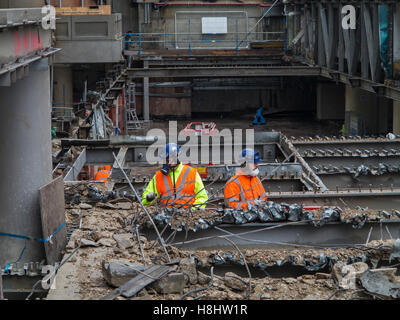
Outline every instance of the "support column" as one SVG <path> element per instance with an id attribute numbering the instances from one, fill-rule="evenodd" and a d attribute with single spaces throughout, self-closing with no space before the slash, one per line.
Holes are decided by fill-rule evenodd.
<path id="1" fill-rule="evenodd" d="M 58 65 L 60 66 L 55 66 L 54 71 L 54 79 L 53 84 L 54 82 L 53 93 L 53 102 L 56 107 L 63 108 L 72 108 L 73 98 L 73 79 L 72 68 L 69 66 L 64 66 Z M 56 113 L 62 112 L 62 109 L 55 109 L 59 112 Z"/>
<path id="2" fill-rule="evenodd" d="M 400 101 L 393 101 L 393 133 L 399 135 L 400 133 Z"/>
<path id="3" fill-rule="evenodd" d="M 379 121 L 376 117 L 377 109 L 379 105 L 378 98 L 376 94 L 368 92 L 359 88 L 353 88 L 346 84 L 345 111 L 346 112 L 345 119 L 345 123 L 346 135 L 354 135 L 377 134 L 379 130 Z"/>
<path id="4" fill-rule="evenodd" d="M 47 58 L 30 65 L 30 73 L 26 78 L 19 80 L 10 87 L 0 87 L 0 139 L 1 152 L 0 157 L 0 231 L 4 232 L 43 238 L 42 233 L 39 200 L 39 188 L 51 182 L 52 177 L 51 140 L 50 74 Z M 16 261 L 24 246 L 26 240 L 4 237 L 0 237 L 0 263 L 3 267 L 7 263 Z M 40 262 L 44 257 L 44 245 L 35 241 L 27 241 L 25 251 L 20 262 Z"/>
<path id="5" fill-rule="evenodd" d="M 390 112 L 392 112 L 392 105 L 393 101 L 390 99 L 383 97 L 379 97 L 378 100 L 378 105 L 375 111 L 376 113 L 376 133 L 379 134 L 387 134 L 389 131 L 389 122 Z"/>
<path id="6" fill-rule="evenodd" d="M 144 77 L 143 80 L 143 116 L 144 120 L 150 120 L 149 111 L 149 77 Z M 147 69 L 148 67 L 148 61 L 144 61 L 144 68 Z"/>
<path id="7" fill-rule="evenodd" d="M 332 83 L 317 83 L 317 116 L 318 120 L 343 120 L 345 116 L 345 89 L 344 85 L 340 84 Z"/>

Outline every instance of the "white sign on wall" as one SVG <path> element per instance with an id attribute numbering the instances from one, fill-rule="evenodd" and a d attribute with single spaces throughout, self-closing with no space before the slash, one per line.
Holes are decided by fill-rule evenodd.
<path id="1" fill-rule="evenodd" d="M 227 17 L 202 17 L 202 33 L 213 34 L 226 34 L 227 32 Z"/>

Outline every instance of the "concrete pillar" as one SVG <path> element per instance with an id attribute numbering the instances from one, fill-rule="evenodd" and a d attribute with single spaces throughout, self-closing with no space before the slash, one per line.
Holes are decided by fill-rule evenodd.
<path id="1" fill-rule="evenodd" d="M 393 133 L 399 135 L 400 133 L 400 101 L 393 101 Z"/>
<path id="2" fill-rule="evenodd" d="M 144 77 L 143 80 L 143 116 L 144 120 L 150 120 L 149 111 L 150 108 L 149 103 L 149 79 L 148 77 Z M 148 62 L 146 61 L 144 61 L 144 68 L 147 69 L 148 67 Z"/>
<path id="3" fill-rule="evenodd" d="M 346 116 L 345 126 L 347 135 L 351 135 L 376 134 L 376 108 L 378 104 L 378 100 L 377 95 L 358 88 L 353 88 L 346 84 L 345 108 Z"/>
<path id="4" fill-rule="evenodd" d="M 376 133 L 379 134 L 387 134 L 389 131 L 389 119 L 390 113 L 392 109 L 392 100 L 384 97 L 379 97 L 378 100 L 378 105 L 375 111 L 376 113 Z"/>
<path id="5" fill-rule="evenodd" d="M 51 182 L 52 177 L 51 140 L 50 74 L 47 59 L 43 59 L 31 65 L 29 74 L 26 78 L 19 80 L 10 87 L 0 87 L 0 144 L 1 148 L 0 161 L 0 231 L 4 232 L 43 238 L 42 233 L 39 202 L 39 188 Z M 0 265 L 16 261 L 24 246 L 25 240 L 5 237 L 0 237 Z M 35 241 L 28 241 L 21 262 L 26 262 L 30 261 L 39 262 L 44 258 L 44 245 Z"/>
<path id="6" fill-rule="evenodd" d="M 344 85 L 340 84 L 330 83 L 318 83 L 317 86 L 317 116 L 318 120 L 343 120 L 345 116 L 345 89 Z"/>
<path id="7" fill-rule="evenodd" d="M 53 103 L 55 103 L 57 107 L 72 107 L 73 99 L 73 79 L 72 68 L 69 66 L 60 66 L 54 66 L 53 97 Z"/>
<path id="8" fill-rule="evenodd" d="M 353 88 L 347 85 L 346 88 L 346 122 L 345 120 L 346 128 L 346 134 L 351 135 L 376 134 L 384 134 L 388 132 L 389 111 L 391 111 L 392 101 L 384 97 L 379 97 L 374 93 L 357 88 Z"/>

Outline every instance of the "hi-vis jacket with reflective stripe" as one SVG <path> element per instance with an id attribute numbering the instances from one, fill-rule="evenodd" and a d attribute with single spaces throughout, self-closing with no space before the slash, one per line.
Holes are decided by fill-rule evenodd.
<path id="1" fill-rule="evenodd" d="M 101 181 L 105 183 L 106 184 L 108 179 L 110 175 L 110 171 L 106 170 L 102 170 L 98 172 L 97 173 L 94 180 L 97 181 Z"/>
<path id="2" fill-rule="evenodd" d="M 171 170 L 168 175 L 164 175 L 161 171 L 158 171 L 147 186 L 142 196 L 142 203 L 145 205 L 149 205 L 154 204 L 157 200 L 161 205 L 172 206 L 187 208 L 190 204 L 193 209 L 205 208 L 208 197 L 201 178 L 196 169 L 190 167 L 190 166 L 179 164 L 174 171 Z M 146 196 L 150 192 L 154 192 L 158 197 L 158 199 L 151 202 L 146 201 Z"/>
<path id="3" fill-rule="evenodd" d="M 267 200 L 267 195 L 265 191 L 261 181 L 257 176 L 253 176 L 243 175 L 240 171 L 234 176 L 226 183 L 224 193 L 225 201 L 225 205 L 234 208 L 241 208 L 245 210 L 247 209 L 249 203 L 254 204 L 254 200 Z"/>

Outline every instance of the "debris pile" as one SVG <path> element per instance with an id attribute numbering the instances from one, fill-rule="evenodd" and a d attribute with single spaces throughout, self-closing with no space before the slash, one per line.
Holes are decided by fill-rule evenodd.
<path id="1" fill-rule="evenodd" d="M 397 248 L 400 240 L 374 241 L 360 248 L 329 248 L 275 247 L 259 249 L 238 249 L 233 246 L 231 250 L 210 250 L 184 251 L 170 245 L 166 246 L 170 259 L 166 257 L 160 245 L 154 241 L 149 241 L 142 233 L 137 233 L 131 222 L 139 223 L 138 204 L 125 200 L 120 200 L 114 203 L 98 203 L 94 205 L 83 203 L 67 208 L 67 218 L 70 223 L 77 223 L 81 226 L 73 231 L 66 250 L 66 256 L 74 253 L 71 259 L 60 269 L 61 275 L 56 279 L 62 279 L 71 274 L 67 284 L 60 283 L 62 294 L 72 293 L 75 298 L 84 299 L 244 299 L 311 299 L 370 299 L 375 296 L 391 299 L 398 297 L 397 279 L 392 271 L 381 271 L 388 268 L 378 268 L 376 261 L 389 261 L 391 256 L 394 264 L 399 255 Z M 345 266 L 356 272 L 355 287 L 343 288 L 346 284 L 346 270 Z M 330 217 L 336 215 L 335 210 L 329 212 L 323 210 L 315 215 Z M 209 219 L 210 211 L 198 212 L 204 221 Z M 387 289 L 386 282 L 390 282 L 389 291 L 382 291 L 382 282 Z M 385 278 L 380 275 L 364 275 L 368 272 L 380 272 Z M 271 276 L 271 272 L 277 270 L 283 276 Z M 290 267 L 296 267 L 296 274 L 290 274 Z M 48 299 L 58 296 L 51 290 Z M 220 267 L 228 267 L 225 273 L 221 273 Z M 184 214 L 179 215 L 175 212 L 176 217 L 187 218 Z M 189 225 L 195 220 L 192 213 Z M 218 217 L 222 218 L 225 213 L 220 212 Z M 158 215 L 155 209 L 152 215 Z"/>
<path id="2" fill-rule="evenodd" d="M 273 222 L 293 222 L 304 221 L 316 227 L 321 227 L 327 223 L 332 222 L 339 222 L 352 225 L 356 229 L 360 229 L 369 221 L 380 221 L 386 219 L 400 219 L 400 212 L 395 210 L 391 213 L 385 211 L 369 210 L 360 208 L 356 210 L 348 209 L 343 210 L 337 207 L 323 207 L 317 210 L 313 211 L 306 210 L 301 206 L 297 204 L 278 204 L 268 200 L 265 206 L 250 206 L 249 210 L 237 209 L 223 209 L 200 211 L 193 211 L 185 209 L 169 208 L 153 210 L 153 218 L 157 225 L 161 227 L 168 225 L 173 229 L 178 231 L 189 230 L 196 232 L 200 230 L 205 230 L 221 224 L 235 224 L 239 225 L 256 222 L 266 223 Z M 151 227 L 150 223 L 146 221 L 146 217 L 142 215 L 138 219 L 138 223 Z"/>

